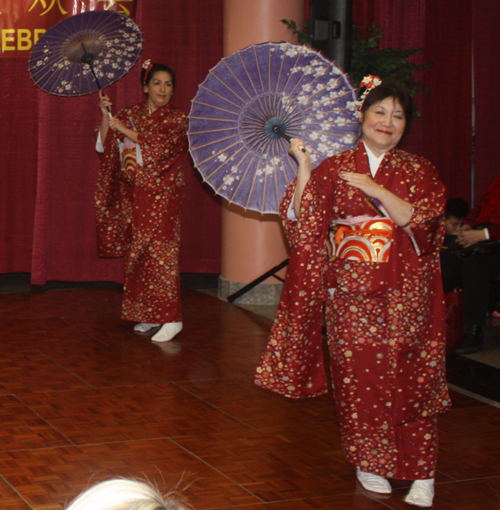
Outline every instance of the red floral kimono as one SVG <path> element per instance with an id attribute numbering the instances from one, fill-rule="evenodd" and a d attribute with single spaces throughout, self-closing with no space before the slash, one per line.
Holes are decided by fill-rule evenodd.
<path id="1" fill-rule="evenodd" d="M 118 143 L 125 137 L 117 131 L 109 130 L 100 169 L 96 195 L 96 208 L 99 257 L 125 257 L 125 280 L 122 316 L 124 320 L 152 323 L 181 322 L 180 295 L 180 277 L 178 261 L 180 242 L 180 220 L 182 199 L 184 195 L 184 178 L 182 170 L 182 160 L 187 151 L 187 115 L 167 104 L 150 115 L 147 102 L 120 111 L 117 116 L 126 126 L 138 131 L 138 142 L 143 161 L 142 165 L 123 165 Z"/>
<path id="2" fill-rule="evenodd" d="M 445 379 L 445 330 L 444 307 L 439 262 L 439 251 L 444 233 L 442 218 L 445 203 L 443 186 L 430 162 L 397 149 L 387 152 L 374 178 L 376 182 L 412 204 L 414 208 L 411 220 L 412 239 L 402 228 L 394 226 L 388 262 L 377 262 L 329 257 L 327 249 L 331 220 L 367 215 L 376 216 L 362 191 L 350 186 L 338 176 L 341 171 L 371 174 L 364 145 L 361 141 L 356 148 L 324 161 L 313 173 L 303 193 L 299 221 L 292 221 L 286 217 L 296 187 L 291 185 L 280 207 L 291 249 L 288 273 L 280 304 L 268 343 L 255 377 L 256 384 L 291 398 L 313 397 L 327 392 L 321 341 L 322 308 L 326 300 L 326 322 L 335 402 L 342 438 L 343 451 L 348 461 L 366 471 L 390 478 L 415 480 L 434 477 L 437 448 L 436 416 L 449 408 L 450 402 Z"/>

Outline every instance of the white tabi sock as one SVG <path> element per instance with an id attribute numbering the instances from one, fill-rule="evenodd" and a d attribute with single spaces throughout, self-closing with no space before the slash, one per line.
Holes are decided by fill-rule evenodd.
<path id="1" fill-rule="evenodd" d="M 154 328 L 160 326 L 160 324 L 146 323 L 140 323 L 133 327 L 135 332 L 138 332 L 143 333 L 149 331 L 149 330 Z"/>
<path id="2" fill-rule="evenodd" d="M 357 478 L 365 490 L 382 494 L 389 494 L 392 492 L 392 488 L 390 484 L 384 477 L 370 473 L 362 471 L 357 466 L 356 471 Z"/>
<path id="3" fill-rule="evenodd" d="M 182 322 L 174 322 L 170 323 L 163 324 L 162 328 L 151 338 L 155 342 L 166 342 L 171 340 L 182 330 L 183 326 Z"/>
<path id="4" fill-rule="evenodd" d="M 433 503 L 434 491 L 434 478 L 431 479 L 419 480 L 414 481 L 408 494 L 405 499 L 406 503 L 420 507 L 431 507 Z"/>

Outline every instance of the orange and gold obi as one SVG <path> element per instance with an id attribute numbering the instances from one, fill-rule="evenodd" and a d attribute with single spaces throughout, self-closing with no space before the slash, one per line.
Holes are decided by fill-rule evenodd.
<path id="1" fill-rule="evenodd" d="M 333 226 L 329 236 L 328 249 L 330 258 L 337 258 L 361 261 L 382 262 L 388 262 L 390 251 L 394 226 L 394 222 L 386 218 L 373 218 L 366 221 L 351 223 L 338 222 Z"/>
<path id="2" fill-rule="evenodd" d="M 122 172 L 121 179 L 123 182 L 132 183 L 136 180 L 135 179 L 137 168 L 136 150 L 134 145 L 134 148 L 124 148 L 121 154 Z"/>

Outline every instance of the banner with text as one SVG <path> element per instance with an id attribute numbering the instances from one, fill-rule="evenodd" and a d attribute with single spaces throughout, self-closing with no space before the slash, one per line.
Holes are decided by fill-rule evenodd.
<path id="1" fill-rule="evenodd" d="M 60 21 L 74 15 L 89 11 L 108 10 L 114 10 L 133 18 L 135 17 L 137 0 L 0 0 L 0 42 L 1 48 L 0 57 L 29 57 L 29 53 L 43 33 Z"/>

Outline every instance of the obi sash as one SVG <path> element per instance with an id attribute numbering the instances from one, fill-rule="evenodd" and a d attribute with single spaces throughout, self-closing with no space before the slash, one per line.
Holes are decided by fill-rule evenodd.
<path id="1" fill-rule="evenodd" d="M 119 149 L 121 161 L 121 166 L 122 172 L 120 177 L 123 182 L 130 183 L 134 183 L 136 175 L 137 165 L 142 166 L 143 163 L 140 145 L 132 140 L 125 136 L 123 142 L 119 141 Z M 131 116 L 129 120 L 134 131 L 138 131 Z"/>
<path id="2" fill-rule="evenodd" d="M 394 227 L 394 222 L 386 217 L 379 217 L 360 216 L 332 221 L 329 237 L 328 248 L 330 258 L 336 258 L 354 260 L 362 262 L 387 262 L 389 259 Z"/>
<path id="3" fill-rule="evenodd" d="M 137 152 L 136 145 L 133 141 L 126 137 L 125 136 L 124 142 L 120 143 L 120 147 L 121 168 L 122 170 L 120 178 L 123 182 L 130 183 L 134 183 L 138 164 L 137 157 Z"/>

